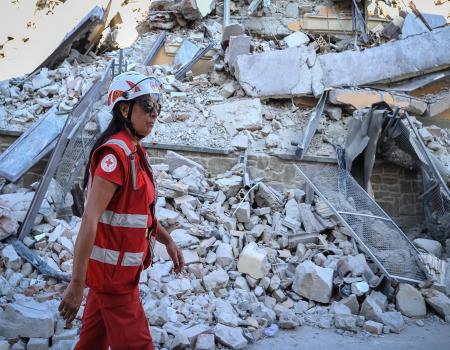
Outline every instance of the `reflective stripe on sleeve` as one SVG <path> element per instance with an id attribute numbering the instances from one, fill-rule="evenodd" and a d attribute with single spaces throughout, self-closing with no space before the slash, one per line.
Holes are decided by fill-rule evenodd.
<path id="1" fill-rule="evenodd" d="M 121 227 L 136 228 L 147 228 L 148 220 L 148 216 L 141 214 L 122 214 L 116 213 L 112 211 L 104 211 L 101 216 L 99 222 L 113 226 Z"/>

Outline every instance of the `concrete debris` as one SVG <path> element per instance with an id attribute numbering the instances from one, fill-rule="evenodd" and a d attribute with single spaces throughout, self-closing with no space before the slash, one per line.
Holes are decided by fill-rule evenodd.
<path id="1" fill-rule="evenodd" d="M 173 266 L 165 246 L 155 243 L 153 265 L 141 274 L 139 288 L 156 348 L 209 350 L 224 346 L 238 350 L 265 335 L 272 336 L 280 329 L 292 329 L 305 324 L 323 328 L 335 328 L 341 333 L 366 331 L 374 335 L 402 331 L 409 317 L 425 317 L 426 306 L 444 318 L 450 316 L 449 287 L 445 285 L 445 261 L 425 259 L 435 273 L 433 289 L 419 290 L 410 285 L 399 283 L 397 292 L 383 280 L 381 272 L 357 250 L 349 232 L 340 226 L 331 208 L 302 184 L 282 187 L 295 178 L 289 167 L 281 168 L 273 155 L 288 159 L 296 153 L 292 143 L 304 130 L 311 109 L 325 89 L 330 89 L 322 117 L 309 151 L 312 157 L 335 158 L 334 147 L 348 128 L 349 111 L 384 102 L 393 108 L 400 107 L 415 115 L 437 114 L 448 108 L 448 94 L 420 98 L 370 85 L 380 81 L 394 81 L 448 68 L 448 28 L 440 28 L 384 44 L 388 20 L 368 19 L 372 42 L 361 50 L 354 50 L 355 40 L 344 33 L 352 33 L 350 18 L 342 17 L 343 29 L 336 27 L 338 20 L 331 14 L 325 37 L 313 29 L 298 31 L 298 14 L 313 12 L 313 5 L 283 4 L 273 13 L 270 5 L 235 23 L 224 26 L 215 17 L 203 18 L 213 11 L 221 17 L 222 6 L 213 0 L 194 1 L 152 1 L 147 25 L 169 31 L 165 42 L 149 66 L 141 68 L 138 63 L 146 56 L 157 34 L 144 32 L 130 48 L 122 50 L 128 67 L 154 76 L 162 83 L 165 100 L 154 133 L 144 140 L 145 144 L 188 146 L 199 152 L 248 150 L 250 171 L 239 164 L 224 171 L 229 159 L 188 158 L 185 151 L 160 153 L 153 169 L 158 186 L 157 217 L 183 252 L 187 271 L 178 277 L 172 273 Z M 62 330 L 54 315 L 55 307 L 49 300 L 61 298 L 64 284 L 44 277 L 30 264 L 21 259 L 7 239 L 15 235 L 35 194 L 34 190 L 3 183 L 0 187 L 0 331 L 17 348 L 71 348 L 80 323 L 77 319 L 73 330 Z M 24 132 L 50 108 L 56 106 L 59 112 L 71 112 L 112 58 L 117 60 L 118 52 L 82 55 L 73 49 L 64 62 L 55 69 L 42 68 L 33 75 L 0 82 L 0 128 Z M 57 190 L 48 193 L 26 244 L 54 268 L 66 272 L 72 272 L 74 247 L 81 220 L 73 215 L 59 221 L 54 204 Z M 446 159 L 450 146 L 448 130 L 415 121 L 428 149 L 440 159 Z M 173 78 L 177 67 L 189 60 L 194 52 L 212 40 L 223 45 L 216 45 L 180 80 Z M 450 241 L 444 251 L 440 242 L 421 238 L 415 240 L 416 246 L 438 257 L 450 256 Z M 326 16 L 305 15 L 302 19 L 306 23 L 323 28 Z M 111 115 L 105 109 L 96 116 L 103 131 Z M 379 14 L 390 17 L 398 15 L 379 2 Z M 264 181 L 268 170 L 277 173 L 273 183 Z M 290 30 L 287 18 L 297 22 L 294 33 Z M 193 48 L 189 55 L 181 57 L 187 44 Z M 391 23 L 397 27 L 402 21 L 396 16 Z M 18 336 L 30 338 L 27 344 L 17 340 Z M 233 17 L 241 13 L 231 4 Z M 375 197 L 380 184 L 374 180 Z M 247 193 L 249 174 L 252 190 Z"/>
<path id="2" fill-rule="evenodd" d="M 320 267 L 309 261 L 305 261 L 298 266 L 295 271 L 295 275 L 292 287 L 293 291 L 306 298 L 323 303 L 328 303 L 331 297 L 333 286 L 333 269 Z"/>
<path id="3" fill-rule="evenodd" d="M 267 258 L 267 252 L 263 249 L 258 247 L 256 243 L 252 242 L 245 246 L 240 255 L 238 260 L 237 267 L 239 272 L 247 274 L 256 279 L 260 279 L 266 276 L 270 268 Z"/>
<path id="4" fill-rule="evenodd" d="M 241 36 L 231 36 L 229 39 L 229 44 L 226 50 L 225 55 L 225 62 L 228 66 L 231 73 L 233 74 L 235 70 L 235 64 L 238 56 L 248 54 L 250 53 L 251 41 L 251 37 L 243 35 Z"/>
<path id="5" fill-rule="evenodd" d="M 227 102 L 219 104 L 213 105 L 210 108 L 211 117 L 215 118 L 216 121 L 224 126 L 230 136 L 236 135 L 238 131 L 246 129 L 249 130 L 256 130 L 262 128 L 262 106 L 259 99 L 242 99 L 231 102 Z"/>
<path id="6" fill-rule="evenodd" d="M 302 46 L 300 47 L 294 47 L 283 50 L 266 52 L 252 55 L 243 55 L 238 57 L 236 63 L 236 77 L 241 85 L 244 89 L 247 95 L 254 97 L 275 98 L 284 98 L 294 96 L 308 95 L 312 93 L 312 85 L 314 80 L 321 80 L 320 74 L 313 75 L 310 69 L 315 64 L 315 52 L 310 47 Z"/>
<path id="7" fill-rule="evenodd" d="M 4 310 L 0 310 L 0 333 L 4 336 L 10 338 L 20 337 L 37 338 L 50 338 L 54 333 L 55 321 L 53 308 L 48 302 L 40 303 L 33 300 L 22 300 L 19 302 L 8 304 Z"/>
<path id="8" fill-rule="evenodd" d="M 450 41 L 450 27 L 438 29 L 431 32 L 381 45 L 361 51 L 346 51 L 338 53 L 331 53 L 318 56 L 318 61 L 323 71 L 323 85 L 327 87 L 358 86 L 388 81 L 395 81 L 432 71 L 442 69 L 450 65 L 450 59 L 447 53 L 449 49 Z M 367 69 L 357 73 L 351 69 L 356 66 L 364 66 L 370 64 L 375 69 Z M 403 61 L 401 67 L 397 64 L 399 60 Z M 427 55 L 426 52 L 433 52 L 432 56 Z M 422 59 L 425 54 L 427 59 Z"/>
<path id="9" fill-rule="evenodd" d="M 240 328 L 227 326 L 225 325 L 219 324 L 214 328 L 214 333 L 219 342 L 224 345 L 232 349 L 242 349 L 246 347 L 248 343 L 244 337 Z"/>
<path id="10" fill-rule="evenodd" d="M 307 45 L 310 41 L 309 37 L 305 34 L 301 32 L 296 32 L 289 35 L 283 39 L 286 43 L 288 47 L 295 47 L 305 45 Z"/>
<path id="11" fill-rule="evenodd" d="M 216 348 L 215 343 L 215 339 L 214 334 L 200 334 L 197 338 L 196 344 L 195 346 L 195 350 L 215 350 Z"/>

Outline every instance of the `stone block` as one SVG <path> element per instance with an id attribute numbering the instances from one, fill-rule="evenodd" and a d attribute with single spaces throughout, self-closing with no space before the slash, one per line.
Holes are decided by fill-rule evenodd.
<path id="1" fill-rule="evenodd" d="M 333 286 L 332 279 L 333 281 L 333 269 L 329 268 L 323 268 L 316 265 L 309 261 L 305 261 L 297 266 L 293 283 L 292 290 L 304 297 L 322 303 L 328 303 L 331 297 Z"/>
<path id="2" fill-rule="evenodd" d="M 440 242 L 434 240 L 418 238 L 413 241 L 416 246 L 437 257 L 440 258 L 442 251 L 442 246 Z"/>
<path id="3" fill-rule="evenodd" d="M 450 317 L 450 298 L 443 293 L 439 291 L 432 289 L 426 289 L 421 292 L 425 298 L 426 303 L 431 306 L 432 309 L 439 314 L 442 318 Z"/>
<path id="4" fill-rule="evenodd" d="M 396 295 L 396 306 L 399 311 L 404 315 L 410 317 L 426 317 L 426 308 L 425 301 L 421 293 L 415 288 L 412 285 L 400 283 L 399 286 L 398 291 Z"/>
<path id="5" fill-rule="evenodd" d="M 195 346 L 195 350 L 214 350 L 216 349 L 215 342 L 215 338 L 214 334 L 201 334 L 197 337 L 197 341 Z"/>
<path id="6" fill-rule="evenodd" d="M 246 223 L 250 222 L 250 203 L 248 202 L 243 202 L 243 203 L 235 205 L 232 208 L 233 212 L 236 209 L 235 216 L 238 222 Z"/>
<path id="7" fill-rule="evenodd" d="M 231 36 L 229 40 L 229 45 L 225 53 L 225 63 L 227 63 L 230 70 L 231 74 L 233 74 L 235 70 L 234 66 L 236 62 L 238 56 L 248 54 L 250 53 L 251 37 L 244 35 L 239 36 Z"/>
<path id="8" fill-rule="evenodd" d="M 237 266 L 239 272 L 247 274 L 256 279 L 260 279 L 266 276 L 270 269 L 270 265 L 267 259 L 267 252 L 263 249 L 258 247 L 254 241 L 246 245 L 240 254 Z"/>
<path id="9" fill-rule="evenodd" d="M 372 334 L 377 335 L 381 335 L 383 331 L 383 324 L 381 323 L 369 320 L 364 323 L 364 330 Z"/>
<path id="10" fill-rule="evenodd" d="M 227 46 L 231 36 L 240 36 L 245 34 L 245 27 L 242 25 L 237 23 L 233 23 L 227 26 L 224 26 L 223 30 L 222 39 L 222 44 L 225 48 Z"/>
<path id="11" fill-rule="evenodd" d="M 206 289 L 206 290 L 211 291 L 223 288 L 227 286 L 229 279 L 227 272 L 220 268 L 219 269 L 212 272 L 207 275 L 203 278 L 203 283 Z"/>
<path id="12" fill-rule="evenodd" d="M 288 47 L 296 47 L 304 45 L 307 45 L 310 41 L 309 37 L 305 34 L 301 32 L 294 32 L 283 39 L 286 43 Z"/>
<path id="13" fill-rule="evenodd" d="M 381 317 L 383 324 L 389 327 L 390 331 L 394 332 L 395 333 L 400 333 L 406 326 L 403 317 L 400 312 L 396 312 L 390 311 L 388 312 L 384 312 Z"/>
<path id="14" fill-rule="evenodd" d="M 226 268 L 230 266 L 233 262 L 234 261 L 234 257 L 231 245 L 226 243 L 219 243 L 216 250 L 216 264 L 221 267 Z"/>
<path id="15" fill-rule="evenodd" d="M 231 327 L 220 324 L 217 324 L 214 330 L 214 333 L 218 341 L 222 344 L 232 349 L 238 350 L 239 349 L 243 349 L 247 347 L 248 343 L 244 337 L 242 333 L 242 329 L 238 327 Z"/>

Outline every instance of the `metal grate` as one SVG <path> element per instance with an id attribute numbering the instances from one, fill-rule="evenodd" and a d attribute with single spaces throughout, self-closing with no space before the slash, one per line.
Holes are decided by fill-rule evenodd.
<path id="1" fill-rule="evenodd" d="M 335 167 L 326 167 L 319 165 L 313 165 L 307 164 L 296 168 L 314 190 L 330 207 L 343 224 L 350 230 L 363 249 L 379 267 L 387 277 L 400 281 L 418 283 L 427 279 L 419 253 L 415 247 L 393 221 L 354 179 L 348 171 Z"/>
<path id="2" fill-rule="evenodd" d="M 70 190 L 72 185 L 80 173 L 99 134 L 100 128 L 96 116 L 98 111 L 103 105 L 101 97 L 106 95 L 108 85 L 111 79 L 111 67 L 112 63 L 110 63 L 104 72 L 103 75 L 93 88 L 92 94 L 89 99 L 99 100 L 89 106 L 83 114 L 74 122 L 74 126 L 67 145 L 65 149 L 61 160 L 54 177 L 61 188 L 60 195 L 55 204 L 60 215 L 65 206 L 65 199 L 66 195 Z"/>
<path id="3" fill-rule="evenodd" d="M 433 223 L 438 223 L 441 221 L 450 219 L 450 192 L 446 184 L 445 180 L 441 177 L 439 168 L 440 164 L 439 160 L 433 156 L 429 150 L 425 147 L 415 127 L 408 116 L 406 118 L 397 121 L 395 142 L 401 149 L 412 155 L 414 159 L 421 169 L 422 174 L 423 188 L 424 192 L 421 196 L 425 211 L 425 216 L 428 222 Z"/>

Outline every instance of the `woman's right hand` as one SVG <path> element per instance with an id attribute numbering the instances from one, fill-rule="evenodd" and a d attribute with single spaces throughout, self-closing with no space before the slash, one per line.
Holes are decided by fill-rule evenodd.
<path id="1" fill-rule="evenodd" d="M 66 325 L 69 325 L 75 318 L 77 314 L 81 304 L 83 298 L 83 294 L 84 288 L 83 284 L 71 281 L 65 291 L 61 302 L 58 309 L 60 313 L 64 320 L 66 320 Z"/>

